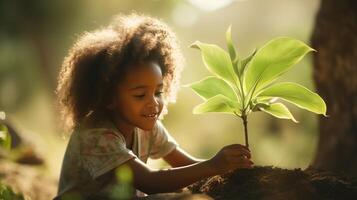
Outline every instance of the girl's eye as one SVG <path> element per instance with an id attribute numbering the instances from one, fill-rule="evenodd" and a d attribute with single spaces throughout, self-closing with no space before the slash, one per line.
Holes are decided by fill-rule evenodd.
<path id="1" fill-rule="evenodd" d="M 141 99 L 145 97 L 145 95 L 143 94 L 141 95 L 134 95 L 135 98 Z"/>
<path id="2" fill-rule="evenodd" d="M 145 94 L 140 94 L 136 95 L 134 95 L 132 96 L 138 99 L 143 99 L 145 96 Z M 161 97 L 163 93 L 164 92 L 159 91 L 161 92 L 156 92 L 155 95 L 157 97 Z"/>
<path id="3" fill-rule="evenodd" d="M 155 93 L 156 96 L 161 97 L 163 93 L 163 92 L 160 91 L 160 92 Z"/>

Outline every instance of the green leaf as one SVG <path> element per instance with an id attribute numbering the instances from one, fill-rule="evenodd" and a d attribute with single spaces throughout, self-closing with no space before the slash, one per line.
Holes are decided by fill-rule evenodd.
<path id="1" fill-rule="evenodd" d="M 205 102 L 196 106 L 193 111 L 194 114 L 200 114 L 209 112 L 213 112 L 232 113 L 236 112 L 239 114 L 241 113 L 237 111 L 239 110 L 239 108 L 237 102 L 232 101 L 228 98 L 222 95 L 218 95 L 209 99 Z"/>
<path id="2" fill-rule="evenodd" d="M 257 96 L 259 97 L 256 97 L 254 101 L 256 102 L 263 103 L 271 103 L 269 104 L 274 103 L 280 98 L 276 97 L 261 96 Z"/>
<path id="3" fill-rule="evenodd" d="M 117 180 L 121 182 L 119 183 L 129 183 L 133 182 L 133 173 L 131 169 L 128 165 L 124 164 L 124 165 L 119 166 L 116 170 L 115 172 Z"/>
<path id="4" fill-rule="evenodd" d="M 284 104 L 280 103 L 275 103 L 273 104 L 272 104 L 268 107 L 261 107 L 260 110 L 274 116 L 278 118 L 285 119 L 290 119 L 296 123 L 298 123 L 293 116 L 289 110 Z"/>
<path id="5" fill-rule="evenodd" d="M 216 77 L 210 76 L 212 77 L 207 77 L 200 81 L 190 84 L 190 87 L 200 96 L 205 100 L 206 100 L 219 94 L 221 94 L 227 97 L 233 101 L 238 101 L 236 94 L 233 88 L 222 79 Z"/>
<path id="6" fill-rule="evenodd" d="M 300 85 L 295 83 L 287 82 L 281 82 L 283 83 L 278 83 L 271 86 L 265 89 L 257 95 L 260 97 L 278 97 L 299 107 L 318 114 L 322 114 L 326 116 L 326 105 L 323 99 L 319 95 Z"/>
<path id="7" fill-rule="evenodd" d="M 6 126 L 2 124 L 0 124 L 0 147 L 2 147 L 8 150 L 12 149 L 11 148 L 11 137 Z"/>
<path id="8" fill-rule="evenodd" d="M 227 52 L 226 52 L 222 49 L 216 45 L 211 44 L 207 44 L 197 41 L 191 45 L 191 47 L 200 49 L 202 54 L 202 58 L 205 65 L 208 70 L 215 75 L 225 80 L 226 80 L 234 85 L 239 83 L 234 71 L 230 58 L 230 57 Z"/>
<path id="9" fill-rule="evenodd" d="M 268 85 L 285 72 L 293 65 L 300 61 L 308 52 L 313 51 L 313 49 L 308 46 L 304 43 L 298 40 L 290 38 L 284 37 L 280 37 L 270 41 L 260 49 L 257 52 L 251 61 L 246 71 L 244 79 L 244 86 L 246 90 L 252 94 L 252 97 L 258 91 Z"/>
<path id="10" fill-rule="evenodd" d="M 20 193 L 15 193 L 12 188 L 1 181 L 0 182 L 0 199 L 3 200 L 24 200 L 24 198 L 22 194 Z"/>
<path id="11" fill-rule="evenodd" d="M 266 108 L 270 106 L 270 104 L 268 103 L 255 103 L 257 104 L 252 104 L 251 106 L 251 110 L 254 112 L 259 111 L 263 108 Z"/>
<path id="12" fill-rule="evenodd" d="M 240 63 L 239 73 L 241 76 L 244 72 L 246 68 L 246 67 L 251 60 L 253 58 L 257 51 L 257 49 L 255 49 L 252 54 L 250 54 L 247 58 L 243 59 Z"/>
<path id="13" fill-rule="evenodd" d="M 231 27 L 230 25 L 226 32 L 226 36 L 227 46 L 229 53 L 229 54 L 232 62 L 233 64 L 236 59 L 239 59 L 237 52 L 233 44 L 232 38 L 231 35 Z"/>
<path id="14" fill-rule="evenodd" d="M 276 102 L 279 98 L 277 97 L 255 97 L 250 103 L 250 108 L 253 112 L 260 111 L 261 111 L 261 108 L 265 108 L 270 106 L 272 104 Z"/>

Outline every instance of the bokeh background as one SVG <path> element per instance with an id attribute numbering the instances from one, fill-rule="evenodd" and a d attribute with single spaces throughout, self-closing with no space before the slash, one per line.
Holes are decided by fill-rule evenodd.
<path id="1" fill-rule="evenodd" d="M 314 18 L 319 5 L 319 0 L 125 0 L 78 0 L 74 1 L 54 0 L 50 1 L 44 0 L 29 1 L 15 0 L 10 1 L 0 0 L 0 110 L 5 111 L 9 122 L 45 161 L 44 171 L 47 175 L 58 179 L 63 156 L 68 139 L 59 124 L 59 115 L 55 105 L 55 94 L 56 80 L 63 58 L 79 34 L 107 25 L 115 14 L 128 14 L 134 11 L 162 19 L 173 29 L 177 36 L 186 61 L 181 80 L 182 85 L 201 79 L 209 74 L 202 62 L 200 53 L 197 49 L 188 48 L 190 44 L 197 40 L 204 42 L 217 44 L 225 49 L 225 30 L 232 24 L 232 36 L 239 53 L 242 57 L 248 56 L 254 49 L 260 47 L 274 37 L 283 36 L 293 37 L 308 43 L 314 23 Z M 255 165 L 271 165 L 286 168 L 306 168 L 314 157 L 317 145 L 317 116 L 313 114 L 288 105 L 295 117 L 300 122 L 296 124 L 291 121 L 277 119 L 263 113 L 253 113 L 248 119 L 250 145 Z M 169 114 L 165 116 L 163 122 L 182 148 L 198 158 L 210 158 L 223 146 L 234 143 L 244 143 L 244 134 L 241 120 L 233 115 L 219 114 L 192 115 L 192 108 L 203 101 L 188 88 L 180 88 L 176 104 L 169 105 Z M 313 90 L 314 86 L 312 79 L 312 56 L 308 55 L 279 80 L 287 80 L 297 82 Z M 149 161 L 157 168 L 165 165 L 162 161 Z"/>

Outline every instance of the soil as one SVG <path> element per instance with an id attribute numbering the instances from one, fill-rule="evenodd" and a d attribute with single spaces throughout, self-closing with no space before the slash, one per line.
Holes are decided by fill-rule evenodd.
<path id="1" fill-rule="evenodd" d="M 26 200 L 48 200 L 52 199 L 55 195 L 57 191 L 57 187 L 58 183 L 54 178 L 47 177 L 43 169 L 44 166 L 40 165 L 36 165 L 22 164 L 17 163 L 6 160 L 0 160 L 0 181 L 4 184 L 11 187 L 14 192 L 17 193 L 23 194 Z M 0 200 L 3 198 L 0 195 Z M 8 198 L 4 200 L 9 200 Z"/>
<path id="2" fill-rule="evenodd" d="M 248 200 L 252 199 L 269 200 L 295 200 L 299 199 L 308 200 L 312 199 L 316 200 L 323 199 L 339 199 L 348 200 L 357 199 L 357 179 L 348 178 L 344 175 L 310 168 L 305 170 L 297 169 L 292 170 L 269 167 L 255 167 L 252 169 L 246 169 L 237 171 L 220 176 L 214 176 L 198 182 L 188 187 L 189 190 L 193 193 L 202 193 L 207 195 L 216 200 Z"/>
<path id="3" fill-rule="evenodd" d="M 348 177 L 346 175 L 320 170 L 310 168 L 305 170 L 297 169 L 292 170 L 269 167 L 255 167 L 252 169 L 246 169 L 232 172 L 224 175 L 211 177 L 195 183 L 186 188 L 184 192 L 176 193 L 167 193 L 151 195 L 147 197 L 137 199 L 150 200 L 208 200 L 212 199 L 217 200 L 249 200 L 253 199 L 264 200 L 318 200 L 322 199 L 333 200 L 337 200 L 341 199 L 346 200 L 357 200 L 357 179 Z M 31 199 L 35 200 L 52 199 L 56 191 L 57 182 L 44 176 L 35 166 L 24 165 L 2 161 L 0 164 L 0 179 L 5 183 L 11 186 L 15 191 L 20 192 Z"/>

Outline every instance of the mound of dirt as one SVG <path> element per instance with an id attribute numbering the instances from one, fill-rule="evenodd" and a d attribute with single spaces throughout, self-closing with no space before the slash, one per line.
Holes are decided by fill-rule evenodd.
<path id="1" fill-rule="evenodd" d="M 9 186 L 13 189 L 15 193 L 22 193 L 26 199 L 37 200 L 47 200 L 52 199 L 55 195 L 57 191 L 57 184 L 58 184 L 57 180 L 47 177 L 42 168 L 43 166 L 30 165 L 26 165 L 20 164 L 6 160 L 0 160 L 0 181 L 5 184 Z"/>
<path id="2" fill-rule="evenodd" d="M 357 179 L 350 179 L 343 175 L 321 170 L 309 169 L 305 170 L 297 169 L 292 170 L 269 167 L 255 167 L 252 169 L 248 169 L 240 170 L 220 176 L 211 177 L 198 182 L 188 187 L 189 190 L 193 193 L 203 193 L 211 197 L 216 200 L 237 200 L 241 199 L 248 200 L 252 199 L 271 200 L 278 200 L 282 199 L 287 200 L 304 199 L 302 200 L 319 199 L 341 199 L 346 200 L 351 199 L 357 199 Z"/>

